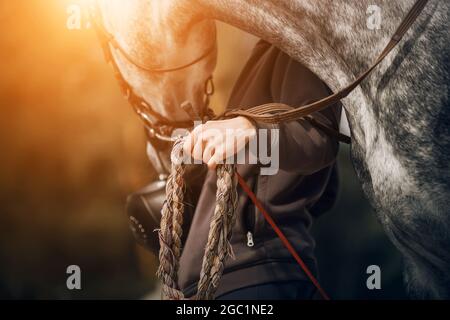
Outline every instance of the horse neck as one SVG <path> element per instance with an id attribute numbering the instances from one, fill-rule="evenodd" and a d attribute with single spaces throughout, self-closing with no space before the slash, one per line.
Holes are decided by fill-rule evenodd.
<path id="1" fill-rule="evenodd" d="M 303 0 L 260 0 L 250 1 L 232 0 L 222 1 L 196 0 L 206 11 L 208 16 L 235 26 L 259 37 L 275 45 L 295 59 L 304 64 L 319 76 L 334 92 L 341 89 L 367 68 L 386 43 L 403 16 L 413 4 L 414 0 L 396 1 L 383 0 L 378 4 L 382 11 L 382 28 L 377 30 L 370 30 L 367 26 L 367 10 L 374 1 L 370 0 L 353 1 Z"/>

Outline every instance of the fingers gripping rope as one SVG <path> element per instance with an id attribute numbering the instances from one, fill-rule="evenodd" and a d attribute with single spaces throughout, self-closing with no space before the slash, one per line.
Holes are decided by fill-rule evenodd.
<path id="1" fill-rule="evenodd" d="M 231 165 L 220 165 L 217 169 L 217 182 L 216 205 L 210 225 L 210 229 L 204 255 L 196 299 L 200 300 L 213 299 L 223 271 L 226 259 L 233 254 L 230 243 L 235 216 L 237 200 L 237 179 L 235 173 L 235 167 Z M 183 156 L 182 150 L 183 140 L 179 139 L 174 145 L 171 156 L 172 162 L 172 167 L 166 188 L 166 200 L 162 210 L 161 226 L 159 232 L 160 251 L 159 256 L 160 264 L 157 274 L 163 285 L 163 293 L 167 298 L 177 300 L 184 299 L 184 295 L 179 289 L 177 276 L 182 244 L 181 240 L 184 209 L 184 200 L 185 186 L 184 181 L 185 165 L 182 160 Z"/>

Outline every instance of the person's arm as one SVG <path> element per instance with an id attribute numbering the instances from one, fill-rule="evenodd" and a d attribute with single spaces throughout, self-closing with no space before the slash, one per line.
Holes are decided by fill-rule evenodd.
<path id="1" fill-rule="evenodd" d="M 218 121 L 210 121 L 195 128 L 185 141 L 184 148 L 185 154 L 208 165 L 209 169 L 214 169 L 218 164 L 232 154 L 236 154 L 245 147 L 250 140 L 258 136 L 258 129 L 270 129 L 279 129 L 279 165 L 281 170 L 310 174 L 330 165 L 335 159 L 338 148 L 338 142 L 327 134 L 314 127 L 306 119 L 278 125 L 267 125 L 260 123 L 255 123 L 244 117 L 237 118 Z M 320 112 L 312 116 L 320 121 L 332 125 L 331 121 Z M 271 144 L 270 135 L 266 143 Z M 269 149 L 269 154 L 273 151 Z"/>
<path id="2" fill-rule="evenodd" d="M 276 125 L 254 122 L 258 129 L 266 129 L 270 131 L 272 129 L 279 129 L 278 141 L 279 153 L 279 170 L 299 173 L 305 175 L 309 175 L 331 165 L 335 161 L 338 149 L 338 141 L 333 137 L 316 127 L 306 120 L 300 120 Z M 313 118 L 334 128 L 333 122 L 328 118 L 333 116 L 333 110 L 329 109 L 326 116 L 322 113 L 316 113 L 312 115 Z"/>

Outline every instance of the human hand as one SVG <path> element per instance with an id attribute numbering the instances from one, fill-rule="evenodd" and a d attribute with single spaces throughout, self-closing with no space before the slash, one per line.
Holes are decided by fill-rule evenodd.
<path id="1" fill-rule="evenodd" d="M 213 121 L 209 121 L 204 124 L 197 126 L 186 138 L 183 147 L 184 155 L 207 164 L 210 169 L 215 169 L 218 164 L 223 163 L 224 160 L 236 154 L 244 148 L 250 140 L 256 136 L 256 129 L 252 122 L 244 117 L 237 117 L 232 119 Z"/>

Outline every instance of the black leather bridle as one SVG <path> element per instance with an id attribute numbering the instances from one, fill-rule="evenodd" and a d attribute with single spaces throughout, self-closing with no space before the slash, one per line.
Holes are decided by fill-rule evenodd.
<path id="1" fill-rule="evenodd" d="M 213 113 L 209 107 L 210 98 L 214 93 L 214 85 L 212 76 L 208 77 L 204 86 L 204 104 L 200 114 L 196 114 L 193 109 L 191 104 L 187 103 L 181 106 L 190 117 L 190 121 L 179 122 L 170 120 L 153 110 L 150 104 L 137 94 L 124 78 L 113 56 L 112 50 L 118 51 L 130 63 L 143 71 L 154 74 L 159 73 L 168 73 L 183 70 L 195 65 L 217 51 L 217 46 L 216 42 L 207 50 L 202 55 L 190 62 L 179 66 L 166 68 L 151 66 L 147 66 L 140 63 L 128 53 L 123 48 L 112 34 L 106 29 L 101 12 L 97 4 L 90 7 L 89 12 L 92 24 L 94 27 L 98 36 L 104 52 L 106 61 L 112 65 L 116 77 L 126 98 L 143 121 L 147 130 L 147 134 L 149 138 L 159 140 L 163 142 L 173 142 L 178 138 L 171 136 L 174 130 L 180 128 L 192 128 L 195 120 L 203 120 L 211 117 Z"/>

